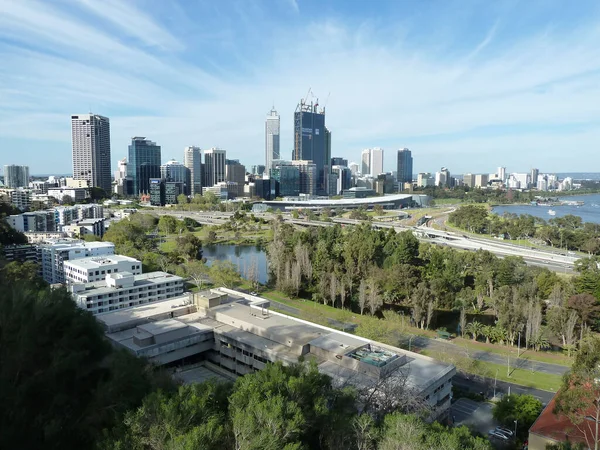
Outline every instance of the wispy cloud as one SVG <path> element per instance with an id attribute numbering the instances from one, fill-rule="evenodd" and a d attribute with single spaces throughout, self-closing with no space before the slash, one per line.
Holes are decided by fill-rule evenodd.
<path id="1" fill-rule="evenodd" d="M 500 164 L 525 171 L 533 163 L 549 170 L 577 169 L 581 161 L 600 164 L 600 153 L 595 151 L 600 134 L 600 72 L 599 21 L 592 13 L 584 21 L 560 28 L 538 24 L 518 33 L 506 26 L 511 17 L 492 17 L 475 32 L 447 26 L 430 46 L 429 14 L 387 11 L 385 17 L 367 9 L 346 15 L 341 11 L 312 10 L 306 1 L 293 21 L 286 20 L 290 10 L 275 13 L 270 2 L 241 2 L 192 6 L 185 1 L 175 6 L 173 18 L 185 18 L 182 28 L 168 25 L 165 15 L 127 1 L 87 2 L 75 4 L 0 0 L 0 103 L 0 155 L 16 146 L 35 172 L 47 166 L 37 157 L 52 148 L 57 169 L 65 172 L 70 166 L 69 115 L 90 109 L 111 117 L 113 160 L 123 157 L 131 135 L 145 135 L 162 144 L 164 159 L 181 158 L 184 145 L 220 146 L 249 165 L 263 161 L 264 117 L 274 101 L 282 116 L 282 154 L 291 155 L 293 109 L 310 85 L 322 102 L 331 91 L 327 112 L 327 125 L 333 132 L 333 153 L 357 159 L 363 146 L 385 147 L 390 170 L 395 148 L 407 146 L 414 150 L 416 170 L 432 170 L 444 164 L 457 171 L 486 171 Z M 569 147 L 569 161 L 563 162 L 556 158 Z M 459 20 L 446 15 L 436 20 Z"/>

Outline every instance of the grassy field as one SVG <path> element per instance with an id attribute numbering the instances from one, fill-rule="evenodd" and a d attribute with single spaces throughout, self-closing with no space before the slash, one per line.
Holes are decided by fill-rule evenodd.
<path id="1" fill-rule="evenodd" d="M 336 327 L 327 319 L 332 319 L 341 323 L 358 325 L 355 334 L 402 348 L 408 348 L 409 337 L 417 335 L 429 337 L 436 337 L 435 331 L 418 329 L 409 325 L 408 320 L 403 320 L 401 316 L 394 316 L 392 320 L 375 318 L 368 315 L 362 315 L 345 310 L 309 301 L 291 299 L 279 291 L 268 290 L 261 293 L 261 296 L 297 309 L 298 314 L 290 314 L 288 310 L 281 312 L 324 325 Z M 560 384 L 561 376 L 535 372 L 524 369 L 511 369 L 510 377 L 506 376 L 506 366 L 479 361 L 457 354 L 429 352 L 420 352 L 452 363 L 462 370 L 479 375 L 493 377 L 498 369 L 498 379 L 536 388 L 548 390 L 555 390 Z M 459 346 L 466 348 L 466 352 L 483 351 L 504 355 L 510 354 L 516 358 L 516 348 L 474 342 L 467 339 L 458 338 L 452 341 Z M 521 353 L 521 359 L 544 362 L 569 366 L 571 362 L 566 356 L 544 352 L 535 352 L 528 350 Z"/>
<path id="2" fill-rule="evenodd" d="M 448 198 L 444 199 L 433 199 L 434 203 L 437 206 L 452 205 L 463 203 L 463 200 L 458 198 Z"/>

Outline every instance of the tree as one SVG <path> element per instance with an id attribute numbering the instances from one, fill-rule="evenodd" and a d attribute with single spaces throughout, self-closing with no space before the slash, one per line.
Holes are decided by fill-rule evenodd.
<path id="1" fill-rule="evenodd" d="M 73 199 L 70 195 L 64 195 L 62 198 L 61 204 L 66 205 L 74 205 L 75 203 Z"/>
<path id="2" fill-rule="evenodd" d="M 232 390 L 232 384 L 211 379 L 205 382 L 180 386 L 177 392 L 173 394 L 162 391 L 156 391 L 147 396 L 140 407 L 129 412 L 124 421 L 124 429 L 118 437 L 111 437 L 103 442 L 104 449 L 159 450 L 169 448 L 219 450 L 233 447 L 233 436 L 227 414 L 228 398 Z"/>
<path id="3" fill-rule="evenodd" d="M 368 283 L 369 287 L 369 292 L 367 300 L 368 304 L 369 311 L 373 317 L 382 305 L 382 302 L 375 279 L 371 278 Z"/>
<path id="4" fill-rule="evenodd" d="M 201 261 L 196 260 L 188 262 L 184 267 L 186 276 L 193 280 L 195 285 L 200 289 L 202 288 L 204 282 L 207 278 L 210 270 L 208 266 Z"/>
<path id="5" fill-rule="evenodd" d="M 366 285 L 364 281 L 365 280 L 361 280 L 359 287 L 358 302 L 361 316 L 363 313 L 367 303 L 367 298 Z"/>
<path id="6" fill-rule="evenodd" d="M 330 293 L 329 293 L 332 306 L 335 307 L 335 302 L 337 297 L 338 285 L 338 281 L 336 276 L 334 272 L 332 272 L 330 276 L 329 289 L 330 287 Z"/>
<path id="7" fill-rule="evenodd" d="M 175 217 L 168 215 L 164 215 L 159 218 L 158 226 L 159 230 L 168 235 L 177 231 L 178 225 L 178 221 Z"/>
<path id="8" fill-rule="evenodd" d="M 215 231 L 213 230 L 209 230 L 207 234 L 206 241 L 207 244 L 214 244 L 217 239 L 217 235 Z"/>
<path id="9" fill-rule="evenodd" d="M 176 252 L 180 255 L 188 262 L 192 260 L 202 259 L 202 243 L 200 239 L 195 235 L 191 233 L 187 232 L 175 238 L 176 246 Z"/>
<path id="10" fill-rule="evenodd" d="M 588 320 L 594 316 L 600 309 L 596 299 L 592 294 L 577 294 L 570 297 L 568 301 L 568 307 L 578 312 L 581 320 L 580 335 L 580 340 L 583 339 L 583 334 L 588 324 Z"/>
<path id="11" fill-rule="evenodd" d="M 146 363 L 124 351 L 115 352 L 105 339 L 102 328 L 92 315 L 77 307 L 66 289 L 33 289 L 22 284 L 9 285 L 2 283 L 0 287 L 0 370 L 0 448 L 45 448 L 49 449 L 92 448 L 102 434 L 102 430 L 114 427 L 127 409 L 136 407 L 144 396 L 158 385 L 152 371 L 146 369 Z"/>
<path id="12" fill-rule="evenodd" d="M 216 260 L 212 262 L 210 269 L 210 277 L 216 286 L 223 286 L 229 288 L 234 288 L 241 283 L 241 277 L 235 266 L 231 261 Z"/>
<path id="13" fill-rule="evenodd" d="M 472 339 L 475 341 L 477 340 L 478 336 L 482 335 L 484 326 L 483 324 L 475 320 L 467 325 L 466 328 L 466 332 L 470 333 L 472 335 Z"/>
<path id="14" fill-rule="evenodd" d="M 584 437 L 589 448 L 599 449 L 600 439 L 600 385 L 598 381 L 600 377 L 600 338 L 596 336 L 585 339 L 580 344 L 580 348 L 570 371 L 564 376 L 562 385 L 555 398 L 555 414 L 564 414 L 574 425 Z"/>
<path id="15" fill-rule="evenodd" d="M 500 401 L 496 403 L 493 409 L 493 417 L 506 427 L 511 428 L 515 426 L 515 419 L 517 422 L 517 434 L 522 436 L 526 434 L 531 426 L 540 414 L 543 408 L 541 401 L 531 395 L 526 395 L 510 394 L 502 397 Z"/>
<path id="16" fill-rule="evenodd" d="M 31 261 L 22 262 L 12 261 L 4 266 L 0 271 L 0 278 L 6 286 L 14 286 L 18 285 L 27 286 L 31 288 L 43 288 L 47 284 L 39 275 L 39 265 Z"/>
<path id="17" fill-rule="evenodd" d="M 188 197 L 184 194 L 181 194 L 177 196 L 177 204 L 184 205 L 189 203 L 189 201 Z"/>

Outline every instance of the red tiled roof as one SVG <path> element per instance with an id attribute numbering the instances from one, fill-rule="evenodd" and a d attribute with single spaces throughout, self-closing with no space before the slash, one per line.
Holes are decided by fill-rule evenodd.
<path id="1" fill-rule="evenodd" d="M 594 441 L 593 436 L 594 422 L 590 421 L 584 421 L 577 425 L 573 424 L 566 416 L 554 414 L 555 403 L 556 395 L 555 395 L 539 416 L 531 427 L 529 432 L 560 442 L 569 441 L 573 443 L 580 443 L 587 444 Z M 586 434 L 587 436 L 589 440 L 586 440 Z"/>

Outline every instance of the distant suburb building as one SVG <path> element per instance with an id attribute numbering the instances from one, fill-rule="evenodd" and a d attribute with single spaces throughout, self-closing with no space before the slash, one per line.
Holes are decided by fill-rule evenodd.
<path id="1" fill-rule="evenodd" d="M 79 307 L 92 313 L 97 314 L 157 302 L 182 295 L 184 289 L 183 278 L 159 271 L 135 275 L 130 272 L 122 272 L 107 274 L 105 280 L 89 283 L 73 284 L 69 286 L 74 300 Z"/>
<path id="2" fill-rule="evenodd" d="M 104 256 L 96 256 L 68 261 L 64 262 L 64 269 L 65 281 L 69 283 L 89 283 L 104 280 L 107 274 L 129 272 L 134 275 L 138 275 L 142 273 L 142 266 L 140 261 L 130 257 L 121 255 L 108 255 Z"/>
<path id="3" fill-rule="evenodd" d="M 50 240 L 45 243 L 38 246 L 38 260 L 41 266 L 42 274 L 43 279 L 49 283 L 52 284 L 65 282 L 64 269 L 64 262 L 92 256 L 114 255 L 114 244 L 110 242 L 87 242 L 75 239 L 57 239 Z"/>
<path id="4" fill-rule="evenodd" d="M 100 314 L 95 318 L 103 324 L 107 336 L 114 344 L 122 347 L 141 357 L 146 357 L 156 364 L 162 365 L 201 355 L 205 365 L 237 376 L 263 369 L 266 363 L 280 361 L 287 365 L 298 362 L 300 357 L 314 360 L 320 372 L 331 376 L 335 386 L 349 385 L 371 389 L 386 383 L 403 383 L 406 395 L 420 396 L 432 409 L 434 418 L 448 414 L 451 398 L 452 378 L 456 372 L 455 366 L 436 361 L 431 358 L 268 310 L 270 303 L 265 299 L 223 288 L 177 297 L 166 301 Z"/>

